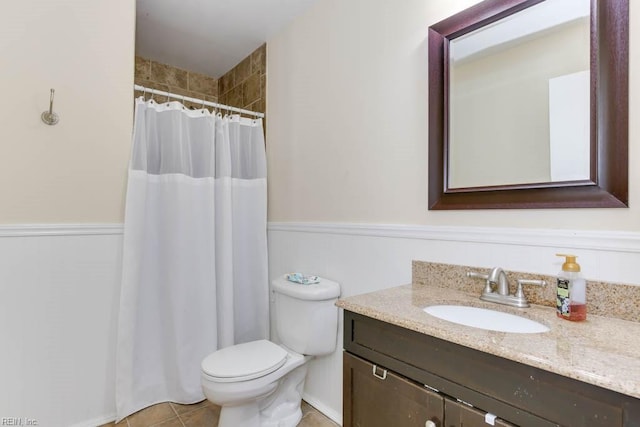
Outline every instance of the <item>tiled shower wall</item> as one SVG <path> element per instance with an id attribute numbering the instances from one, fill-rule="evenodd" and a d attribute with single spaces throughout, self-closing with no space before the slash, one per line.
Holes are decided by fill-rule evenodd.
<path id="1" fill-rule="evenodd" d="M 218 88 L 219 98 L 221 103 L 250 110 L 264 113 L 266 109 L 266 44 L 263 45 L 257 49 L 224 75 L 218 81 Z"/>
<path id="2" fill-rule="evenodd" d="M 199 73 L 193 72 L 161 63 L 141 57 L 135 56 L 135 83 L 150 88 L 171 92 L 177 94 L 213 102 L 218 102 L 218 79 Z M 185 104 L 188 108 L 201 108 L 201 105 L 186 101 Z M 166 98 L 154 94 L 154 99 L 159 102 L 165 102 Z M 143 92 L 135 91 L 135 97 L 141 96 Z"/>
<path id="3" fill-rule="evenodd" d="M 135 83 L 147 87 L 214 102 L 264 113 L 266 109 L 266 45 L 263 44 L 224 75 L 218 79 L 213 77 L 164 64 L 138 56 L 135 59 Z M 185 102 L 186 107 L 201 108 L 201 105 Z M 159 102 L 165 102 L 166 98 L 155 95 L 154 98 Z M 143 92 L 135 91 L 135 97 L 141 96 Z"/>

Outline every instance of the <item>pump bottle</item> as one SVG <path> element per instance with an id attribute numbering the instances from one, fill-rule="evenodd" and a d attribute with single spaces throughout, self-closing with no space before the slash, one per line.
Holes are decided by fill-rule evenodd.
<path id="1" fill-rule="evenodd" d="M 562 270 L 559 273 L 557 279 L 557 316 L 564 319 L 572 321 L 581 321 L 586 320 L 586 281 L 580 276 L 580 266 L 576 262 L 576 255 L 557 254 L 557 256 L 565 257 L 565 261 L 562 266 Z"/>

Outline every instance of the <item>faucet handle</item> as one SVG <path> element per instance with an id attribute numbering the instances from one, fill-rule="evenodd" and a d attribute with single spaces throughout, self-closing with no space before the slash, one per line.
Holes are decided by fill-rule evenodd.
<path id="1" fill-rule="evenodd" d="M 517 282 L 517 288 L 516 292 L 514 296 L 518 298 L 525 298 L 525 296 L 523 292 L 523 285 L 527 285 L 546 286 L 547 282 L 545 280 L 533 279 L 518 279 Z"/>
<path id="2" fill-rule="evenodd" d="M 487 280 L 488 278 L 488 274 L 483 274 L 476 272 L 472 271 L 468 271 L 466 274 L 467 277 L 472 278 L 476 278 L 484 280 Z"/>
<path id="3" fill-rule="evenodd" d="M 472 271 L 468 271 L 466 274 L 467 277 L 472 278 L 485 280 L 485 287 L 483 291 L 483 293 L 491 293 L 492 291 L 491 285 L 489 281 L 488 282 L 489 275 L 487 274 L 483 274 L 476 272 Z"/>

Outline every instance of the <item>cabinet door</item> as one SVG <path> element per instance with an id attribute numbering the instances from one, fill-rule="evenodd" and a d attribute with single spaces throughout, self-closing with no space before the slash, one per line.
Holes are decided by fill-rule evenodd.
<path id="1" fill-rule="evenodd" d="M 444 398 L 445 411 L 445 427 L 488 427 L 492 425 L 499 427 L 516 427 L 514 425 L 499 419 L 495 420 L 494 424 L 488 424 L 485 420 L 485 413 L 467 405 L 448 398 Z"/>
<path id="2" fill-rule="evenodd" d="M 437 427 L 443 427 L 444 400 L 439 394 L 427 389 L 422 385 L 413 382 L 405 378 L 379 367 L 374 371 L 374 365 L 364 360 L 344 352 L 344 395 L 344 427 L 423 427 L 427 425 Z M 428 420 L 433 423 L 426 424 Z"/>

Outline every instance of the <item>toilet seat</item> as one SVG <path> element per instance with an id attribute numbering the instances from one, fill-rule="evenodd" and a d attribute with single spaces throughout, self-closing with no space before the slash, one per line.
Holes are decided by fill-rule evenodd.
<path id="1" fill-rule="evenodd" d="M 258 340 L 229 347 L 216 351 L 205 358 L 202 363 L 202 370 L 212 381 L 221 382 L 235 382 L 252 380 L 266 375 L 277 370 L 286 363 L 288 352 L 281 347 L 267 340 Z"/>

